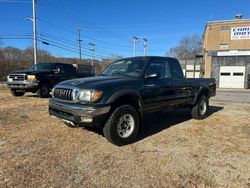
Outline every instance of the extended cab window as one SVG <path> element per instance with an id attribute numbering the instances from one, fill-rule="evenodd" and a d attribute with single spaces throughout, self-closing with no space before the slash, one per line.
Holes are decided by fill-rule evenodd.
<path id="1" fill-rule="evenodd" d="M 159 74 L 160 78 L 170 78 L 171 76 L 170 70 L 168 62 L 164 61 L 159 61 L 155 60 L 157 61 L 152 61 L 147 69 L 146 74 L 146 75 L 151 74 Z"/>
<path id="2" fill-rule="evenodd" d="M 72 73 L 76 72 L 76 68 L 74 66 L 65 64 L 64 66 L 63 64 L 65 73 Z"/>
<path id="3" fill-rule="evenodd" d="M 172 60 L 168 60 L 171 72 L 172 77 L 175 78 L 183 78 L 184 76 L 183 77 L 183 72 L 181 67 L 179 63 L 176 59 L 170 59 Z"/>

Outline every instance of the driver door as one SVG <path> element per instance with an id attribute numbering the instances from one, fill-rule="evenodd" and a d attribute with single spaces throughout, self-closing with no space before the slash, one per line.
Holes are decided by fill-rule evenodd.
<path id="1" fill-rule="evenodd" d="M 144 98 L 145 111 L 155 111 L 161 109 L 162 109 L 170 104 L 173 96 L 172 80 L 170 71 L 169 66 L 167 61 L 161 59 L 159 60 L 155 60 L 151 61 L 149 66 L 146 71 L 145 75 L 144 88 L 144 94 L 143 98 Z M 158 75 L 155 77 L 149 77 L 147 78 L 148 75 Z"/>

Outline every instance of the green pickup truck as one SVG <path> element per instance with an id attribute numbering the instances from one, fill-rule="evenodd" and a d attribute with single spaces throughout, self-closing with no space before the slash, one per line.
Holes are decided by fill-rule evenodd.
<path id="1" fill-rule="evenodd" d="M 202 119 L 207 116 L 209 107 L 209 98 L 216 95 L 216 84 L 215 79 L 206 79 L 202 78 L 196 79 L 188 79 L 184 77 L 181 67 L 177 59 L 166 57 L 133 57 L 131 58 L 126 58 L 115 61 L 106 68 L 100 76 L 76 79 L 65 81 L 60 83 L 53 88 L 52 93 L 52 97 L 49 102 L 49 114 L 61 119 L 68 125 L 72 127 L 83 126 L 101 126 L 105 137 L 112 143 L 119 146 L 128 144 L 134 142 L 143 127 L 143 117 L 145 113 L 171 108 L 189 107 L 193 118 L 198 119 Z"/>

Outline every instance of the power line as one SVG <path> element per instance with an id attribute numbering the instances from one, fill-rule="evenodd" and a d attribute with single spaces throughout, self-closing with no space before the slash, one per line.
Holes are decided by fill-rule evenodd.
<path id="1" fill-rule="evenodd" d="M 32 3 L 30 1 L 26 1 L 16 0 L 0 0 L 0 3 Z"/>
<path id="2" fill-rule="evenodd" d="M 76 48 L 77 44 L 75 41 L 74 44 L 70 43 L 72 41 L 68 42 L 64 40 L 59 39 L 61 40 L 59 40 L 56 38 L 48 36 L 45 34 L 39 34 L 41 37 L 42 38 L 45 40 L 49 41 L 53 40 L 51 41 L 57 41 L 55 42 L 59 44 L 58 41 L 60 42 L 64 42 L 63 43 L 62 45 L 66 45 L 65 44 L 69 47 L 72 48 L 73 45 L 73 48 Z M 98 50 L 97 54 L 104 55 L 112 55 L 109 53 L 105 53 Z M 85 50 L 89 50 L 89 48 L 84 47 L 83 49 Z"/>
<path id="3" fill-rule="evenodd" d="M 63 45 L 63 44 L 51 41 L 48 40 L 43 38 L 38 37 L 37 40 L 38 41 L 43 43 L 44 44 L 50 45 L 56 47 L 66 50 L 71 51 L 69 52 L 79 53 L 77 49 L 70 47 L 72 46 Z M 0 35 L 1 38 L 4 39 L 26 39 L 33 40 L 33 39 L 32 35 L 26 34 L 22 34 L 24 35 Z M 90 53 L 84 53 L 82 52 L 80 53 L 89 57 L 92 57 Z M 106 56 L 96 55 L 99 58 L 103 58 Z"/>
<path id="4" fill-rule="evenodd" d="M 129 47 L 125 45 L 117 44 L 109 42 L 108 42 L 98 39 L 82 34 L 82 36 L 90 40 L 101 43 L 108 45 L 115 46 L 119 46 L 119 48 L 129 49 Z M 46 20 L 39 18 L 37 18 L 37 19 L 46 23 L 55 27 L 57 27 L 65 31 L 70 33 L 78 35 L 77 34 L 77 32 L 70 30 L 61 26 L 57 24 L 52 23 Z"/>
<path id="5" fill-rule="evenodd" d="M 70 33 L 77 34 L 77 32 L 70 30 L 61 26 L 57 24 L 52 23 L 39 17 L 37 19 L 41 21 L 46 23 L 55 27 L 57 27 L 65 31 Z"/>
<path id="6" fill-rule="evenodd" d="M 48 42 L 48 45 L 56 47 L 64 50 L 72 52 L 76 54 L 79 54 L 79 51 L 77 50 L 75 50 L 71 48 L 66 47 L 62 45 L 58 45 L 53 43 Z M 88 57 L 93 57 L 89 54 L 83 53 L 82 54 Z M 39 39 L 37 39 L 39 42 L 46 43 L 46 41 Z M 102 59 L 106 58 L 103 56 L 97 56 L 98 58 Z"/>
<path id="7" fill-rule="evenodd" d="M 39 35 L 44 36 L 44 37 L 59 41 L 73 45 L 77 45 L 77 42 L 72 40 L 67 39 L 51 34 L 42 32 L 40 33 L 39 34 Z M 98 52 L 103 54 L 106 55 L 111 55 L 111 52 L 109 51 L 104 50 L 106 49 L 100 48 L 98 47 L 99 46 L 101 45 L 98 45 L 97 47 L 97 49 L 101 49 L 96 51 L 98 51 Z M 83 47 L 81 48 L 88 50 L 89 50 L 89 48 Z M 116 48 L 110 48 L 109 46 L 109 49 L 118 49 Z"/>
<path id="8" fill-rule="evenodd" d="M 66 39 L 62 37 L 57 36 L 52 34 L 41 32 L 40 31 L 39 35 L 44 36 L 48 38 L 54 39 L 59 41 L 63 42 L 72 43 L 70 44 L 75 45 L 78 43 L 75 41 Z"/>
<path id="9" fill-rule="evenodd" d="M 1 39 L 29 39 L 29 40 L 34 38 L 30 37 L 21 37 L 23 36 L 17 37 L 19 36 L 15 37 L 16 36 L 10 37 L 12 36 L 8 37 L 9 36 L 5 37 L 1 37 Z"/>
<path id="10" fill-rule="evenodd" d="M 0 17 L 0 20 L 22 20 L 26 18 L 23 17 Z"/>
<path id="11" fill-rule="evenodd" d="M 55 13 L 68 19 L 74 22 L 78 25 L 82 25 L 88 29 L 97 33 L 102 33 L 94 28 L 98 27 L 99 26 L 94 26 L 91 24 L 86 24 L 81 22 L 79 18 L 73 15 L 72 14 L 71 12 L 61 8 L 57 6 L 50 1 L 43 0 L 43 4 L 40 0 L 39 3 L 40 5 L 45 7 L 49 9 L 49 10 L 55 14 Z M 123 41 L 125 40 L 128 41 L 127 37 L 125 36 L 123 37 L 125 38 L 121 39 L 121 34 L 119 38 L 117 34 L 115 34 L 117 38 Z M 110 31 L 109 33 L 111 33 Z M 114 33 L 113 34 L 114 36 Z"/>
<path id="12" fill-rule="evenodd" d="M 60 43 L 49 40 L 48 40 L 44 38 L 39 37 L 39 40 L 42 42 L 46 42 L 50 45 L 54 44 L 53 45 L 58 47 L 62 47 L 66 49 L 70 49 L 70 50 L 78 53 L 79 55 L 79 52 L 77 48 L 72 48 L 74 47 L 70 46 Z M 83 55 L 89 56 L 92 55 L 86 52 L 82 53 L 84 52 L 81 52 L 82 56 Z M 101 58 L 105 56 L 98 55 L 98 57 L 102 57 Z"/>
<path id="13" fill-rule="evenodd" d="M 45 3 L 49 9 L 53 11 L 53 13 L 57 13 L 54 11 L 57 10 L 60 14 L 66 18 L 70 19 L 78 24 L 78 25 L 81 24 L 86 27 L 92 30 L 92 28 L 97 27 L 95 26 L 94 26 L 89 22 L 85 20 L 84 21 L 84 22 L 88 22 L 88 24 L 84 23 L 83 25 L 81 21 L 77 16 L 76 16 L 72 14 L 73 13 L 64 8 L 62 8 L 58 6 L 52 2 L 47 0 L 43 0 L 43 4 L 45 1 Z M 40 0 L 40 4 L 43 5 L 41 2 Z"/>
<path id="14" fill-rule="evenodd" d="M 32 36 L 32 34 L 0 34 L 0 36 Z"/>

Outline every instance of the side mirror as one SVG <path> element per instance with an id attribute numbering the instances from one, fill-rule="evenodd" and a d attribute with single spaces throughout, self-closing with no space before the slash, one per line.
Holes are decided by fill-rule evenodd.
<path id="1" fill-rule="evenodd" d="M 159 78 L 160 76 L 160 74 L 158 73 L 148 73 L 150 74 L 146 74 L 145 77 L 146 79 L 150 79 Z"/>

